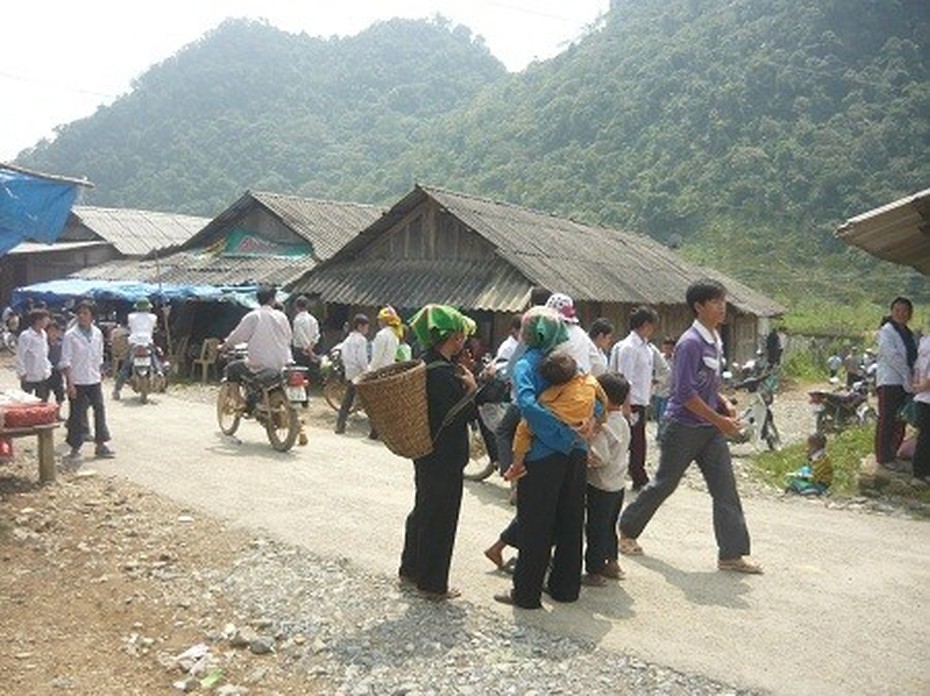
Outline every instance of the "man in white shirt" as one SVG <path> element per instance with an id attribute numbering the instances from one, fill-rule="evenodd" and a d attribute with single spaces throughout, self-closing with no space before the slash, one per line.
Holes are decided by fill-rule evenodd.
<path id="1" fill-rule="evenodd" d="M 242 318 L 237 326 L 224 340 L 223 345 L 231 347 L 243 343 L 247 344 L 247 355 L 245 361 L 235 361 L 227 366 L 227 378 L 236 381 L 248 371 L 253 374 L 268 370 L 277 372 L 292 361 L 291 347 L 292 331 L 286 315 L 280 310 L 275 308 L 276 289 L 272 287 L 263 287 L 257 291 L 256 296 L 259 307 L 249 312 Z"/>
<path id="2" fill-rule="evenodd" d="M 367 335 L 370 323 L 368 317 L 363 314 L 357 314 L 353 320 L 352 330 L 341 344 L 341 357 L 343 364 L 346 383 L 346 389 L 337 418 L 335 434 L 344 434 L 348 416 L 355 398 L 356 391 L 353 379 L 368 370 L 368 346 Z"/>
<path id="3" fill-rule="evenodd" d="M 319 322 L 309 311 L 310 301 L 306 296 L 301 295 L 295 301 L 294 305 L 297 312 L 293 320 L 292 339 L 294 363 L 309 368 L 313 362 L 313 351 L 320 338 Z"/>
<path id="4" fill-rule="evenodd" d="M 28 326 L 19 336 L 16 347 L 15 370 L 20 380 L 22 390 L 28 393 L 33 393 L 45 402 L 49 399 L 49 385 L 48 380 L 52 372 L 52 367 L 48 357 L 48 341 L 45 329 L 49 321 L 49 315 L 47 311 L 41 309 L 32 311 L 28 318 Z"/>
<path id="5" fill-rule="evenodd" d="M 129 352 L 127 358 L 123 362 L 115 381 L 112 397 L 119 401 L 121 388 L 129 379 L 132 371 L 134 348 L 138 346 L 149 346 L 152 366 L 156 373 L 160 373 L 162 369 L 161 363 L 158 359 L 154 343 L 154 334 L 157 324 L 157 317 L 151 310 L 152 306 L 150 301 L 146 298 L 142 298 L 135 303 L 134 307 L 136 311 L 129 313 L 127 320 Z"/>
<path id="6" fill-rule="evenodd" d="M 94 438 L 96 456 L 106 458 L 114 457 L 114 452 L 109 445 L 110 435 L 106 422 L 101 379 L 101 368 L 104 350 L 102 333 L 93 321 L 93 305 L 88 301 L 82 301 L 76 307 L 76 322 L 64 335 L 59 367 L 65 379 L 70 404 L 66 440 L 72 449 L 65 459 L 66 463 L 75 464 L 80 461 L 80 450 L 84 437 L 84 425 L 87 421 L 87 408 L 92 407 L 94 415 Z"/>
<path id="7" fill-rule="evenodd" d="M 646 449 L 645 419 L 646 409 L 650 402 L 654 367 L 654 350 L 649 341 L 657 328 L 659 322 L 657 313 L 651 307 L 639 307 L 631 313 L 629 335 L 613 347 L 609 362 L 609 369 L 624 375 L 631 385 L 630 395 L 631 413 L 630 418 L 631 434 L 629 470 L 632 479 L 634 492 L 639 490 L 650 481 L 645 469 Z"/>

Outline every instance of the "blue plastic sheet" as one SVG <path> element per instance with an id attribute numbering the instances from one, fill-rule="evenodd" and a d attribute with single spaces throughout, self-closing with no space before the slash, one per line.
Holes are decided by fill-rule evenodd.
<path id="1" fill-rule="evenodd" d="M 26 239 L 49 243 L 57 240 L 63 229 L 77 194 L 77 184 L 44 178 L 0 167 L 0 256 Z"/>
<path id="2" fill-rule="evenodd" d="M 90 298 L 96 302 L 109 301 L 133 303 L 144 298 L 161 304 L 189 300 L 214 301 L 228 302 L 251 308 L 257 306 L 256 295 L 257 285 L 218 286 L 208 285 L 152 284 L 129 281 L 111 281 L 67 278 L 35 284 L 14 289 L 11 302 L 12 307 L 17 310 L 22 309 L 30 298 L 34 303 L 42 302 L 51 307 L 61 307 L 84 298 Z M 279 299 L 286 299 L 288 295 L 279 293 Z"/>

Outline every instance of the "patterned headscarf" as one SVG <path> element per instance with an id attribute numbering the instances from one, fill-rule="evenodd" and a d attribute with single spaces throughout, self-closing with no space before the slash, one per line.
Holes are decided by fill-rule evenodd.
<path id="1" fill-rule="evenodd" d="M 377 318 L 392 329 L 398 339 L 402 339 L 404 335 L 404 329 L 401 318 L 391 305 L 387 305 L 378 312 Z"/>
<path id="2" fill-rule="evenodd" d="M 537 348 L 544 353 L 548 353 L 556 346 L 568 340 L 568 331 L 562 316 L 554 309 L 547 307 L 538 306 L 530 308 L 522 317 L 521 337 L 525 345 L 529 348 Z"/>
<path id="3" fill-rule="evenodd" d="M 476 326 L 475 322 L 451 306 L 430 304 L 425 306 L 414 315 L 410 322 L 410 326 L 418 341 L 425 350 L 443 341 L 455 332 L 463 332 L 466 336 L 474 333 Z"/>

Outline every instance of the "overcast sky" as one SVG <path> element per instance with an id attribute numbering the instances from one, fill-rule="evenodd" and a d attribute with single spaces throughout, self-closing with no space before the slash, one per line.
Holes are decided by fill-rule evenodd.
<path id="1" fill-rule="evenodd" d="M 520 71 L 533 60 L 550 58 L 563 50 L 609 8 L 609 0 L 287 0 L 121 0 L 80 0 L 72 3 L 55 0 L 28 0 L 5 4 L 0 30 L 4 59 L 0 65 L 0 161 L 11 161 L 20 151 L 53 134 L 53 127 L 93 114 L 97 107 L 129 91 L 131 81 L 229 17 L 266 18 L 270 24 L 286 31 L 324 37 L 354 35 L 379 20 L 393 17 L 430 18 L 438 13 L 484 37 L 488 49 L 512 71 Z"/>

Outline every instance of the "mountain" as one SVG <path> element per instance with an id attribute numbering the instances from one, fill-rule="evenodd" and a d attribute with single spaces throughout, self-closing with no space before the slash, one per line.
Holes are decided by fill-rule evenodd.
<path id="1" fill-rule="evenodd" d="M 249 22 L 229 22 L 142 76 L 131 93 L 91 117 L 64 127 L 53 143 L 41 143 L 16 161 L 38 169 L 86 175 L 97 184 L 94 202 L 213 215 L 246 188 L 267 189 L 325 198 L 390 204 L 416 180 L 493 197 L 591 222 L 642 231 L 785 301 L 811 294 L 840 300 L 883 299 L 902 292 L 930 299 L 925 277 L 875 260 L 832 239 L 832 230 L 845 218 L 930 186 L 930 4 L 923 0 L 735 0 L 713 5 L 695 0 L 615 0 L 603 23 L 559 56 L 510 76 L 467 29 L 444 22 L 389 21 L 349 39 L 310 39 Z"/>

